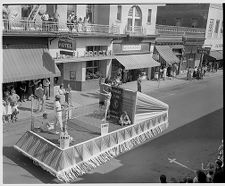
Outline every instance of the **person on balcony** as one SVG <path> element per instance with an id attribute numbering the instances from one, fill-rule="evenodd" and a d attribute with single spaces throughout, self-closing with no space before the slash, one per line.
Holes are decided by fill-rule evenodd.
<path id="1" fill-rule="evenodd" d="M 48 31 L 48 23 L 47 23 L 49 20 L 49 15 L 46 13 L 44 13 L 41 18 L 42 20 L 42 30 L 44 31 Z"/>

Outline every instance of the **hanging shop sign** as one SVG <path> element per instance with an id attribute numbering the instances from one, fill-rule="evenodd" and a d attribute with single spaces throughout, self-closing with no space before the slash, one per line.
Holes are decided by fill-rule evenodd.
<path id="1" fill-rule="evenodd" d="M 70 50 L 72 50 L 72 42 L 64 40 L 61 40 L 61 38 L 58 42 L 58 48 Z"/>
<path id="2" fill-rule="evenodd" d="M 141 45 L 140 44 L 138 45 L 122 45 L 122 50 L 125 51 L 134 51 L 141 50 Z"/>

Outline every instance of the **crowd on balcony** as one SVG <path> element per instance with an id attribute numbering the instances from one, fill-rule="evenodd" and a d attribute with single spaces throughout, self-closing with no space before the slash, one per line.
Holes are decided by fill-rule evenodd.
<path id="1" fill-rule="evenodd" d="M 224 151 L 223 144 L 223 139 L 221 144 L 218 149 L 218 153 L 216 158 L 215 163 L 209 162 L 205 168 L 203 163 L 201 164 L 201 168 L 195 171 L 195 176 L 189 176 L 185 177 L 181 180 L 178 180 L 174 177 L 170 178 L 169 182 L 167 179 L 167 176 L 164 174 L 160 175 L 160 177 L 159 179 L 161 183 L 223 183 L 225 182 L 224 171 L 223 152 Z"/>
<path id="2" fill-rule="evenodd" d="M 77 15 L 76 17 L 75 12 L 72 12 L 68 15 L 67 20 L 67 27 L 68 27 L 70 31 L 80 32 L 81 31 L 87 31 L 87 27 L 85 26 L 88 26 L 86 25 L 90 23 L 89 18 L 84 17 L 83 20 L 81 17 L 77 18 Z"/>

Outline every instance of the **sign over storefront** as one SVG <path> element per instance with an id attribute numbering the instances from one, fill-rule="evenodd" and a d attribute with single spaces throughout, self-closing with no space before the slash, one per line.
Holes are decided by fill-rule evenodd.
<path id="1" fill-rule="evenodd" d="M 141 45 L 140 44 L 138 45 L 122 45 L 122 50 L 125 51 L 134 51 L 141 50 Z"/>
<path id="2" fill-rule="evenodd" d="M 61 38 L 58 42 L 58 48 L 63 49 L 72 50 L 72 42 L 70 42 L 65 40 L 61 40 Z"/>

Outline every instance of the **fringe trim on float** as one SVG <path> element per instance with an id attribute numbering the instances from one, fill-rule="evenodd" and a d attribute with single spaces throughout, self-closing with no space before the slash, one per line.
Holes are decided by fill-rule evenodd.
<path id="1" fill-rule="evenodd" d="M 121 144 L 115 146 L 105 151 L 100 154 L 89 159 L 85 161 L 79 163 L 70 168 L 61 171 L 56 174 L 56 177 L 62 182 L 66 182 L 66 183 L 74 181 L 80 176 L 81 176 L 86 173 L 103 164 L 115 157 L 125 152 L 130 150 L 135 147 L 145 142 L 149 139 L 153 138 L 158 134 L 164 131 L 162 130 L 167 128 L 168 124 L 167 122 L 164 123 L 151 129 L 140 134 L 139 135 L 127 140 Z M 50 173 L 52 172 L 40 165 L 42 168 L 50 172 Z M 157 128 L 161 128 L 158 131 Z M 153 129 L 154 133 L 150 131 L 152 131 Z"/>

